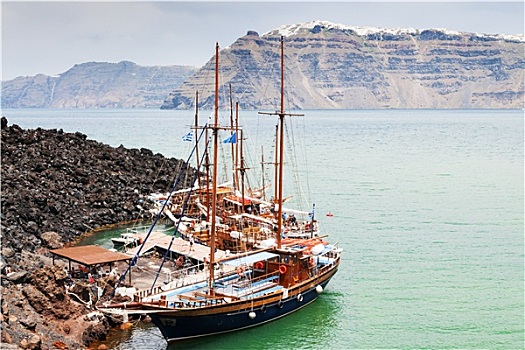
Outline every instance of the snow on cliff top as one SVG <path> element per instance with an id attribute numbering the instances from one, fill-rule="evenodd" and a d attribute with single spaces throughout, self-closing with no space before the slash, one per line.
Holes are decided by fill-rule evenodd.
<path id="1" fill-rule="evenodd" d="M 327 29 L 351 30 L 360 36 L 365 36 L 371 34 L 382 33 L 394 35 L 416 35 L 422 32 L 422 30 L 411 28 L 389 28 L 369 27 L 349 26 L 340 24 L 336 24 L 326 21 L 313 21 L 309 22 L 290 25 L 284 25 L 263 34 L 263 36 L 270 36 L 281 35 L 286 37 L 298 34 L 302 30 L 310 30 L 317 26 Z M 525 34 L 519 34 L 514 35 L 508 34 L 489 34 L 467 33 L 438 28 L 432 28 L 431 30 L 435 30 L 448 35 L 453 35 L 472 34 L 481 37 L 486 37 L 495 39 L 525 42 Z"/>

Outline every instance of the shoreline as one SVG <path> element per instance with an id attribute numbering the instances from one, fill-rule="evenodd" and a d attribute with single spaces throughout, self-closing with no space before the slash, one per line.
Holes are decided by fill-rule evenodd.
<path id="1" fill-rule="evenodd" d="M 74 245 L 87 234 L 94 235 L 111 227 L 121 226 L 144 218 L 148 208 L 144 199 L 150 192 L 164 192 L 171 186 L 173 173 L 162 175 L 154 183 L 152 174 L 162 165 L 176 173 L 183 168 L 183 161 L 156 154 L 147 149 L 127 149 L 122 146 L 115 148 L 90 139 L 80 133 L 66 133 L 61 130 L 46 130 L 41 128 L 25 130 L 16 125 L 9 125 L 6 118 L 2 117 L 1 124 L 2 142 L 1 146 L 2 210 L 1 290 L 2 296 L 0 320 L 2 348 L 11 349 L 76 349 L 87 348 L 95 341 L 104 339 L 110 330 L 119 324 L 96 312 L 84 299 L 91 288 L 87 282 L 79 281 L 75 286 L 76 290 L 66 291 L 65 284 L 67 275 L 64 269 L 64 263 L 57 263 L 53 266 L 49 250 Z M 103 281 L 106 294 L 114 282 L 108 279 Z M 7 266 L 12 270 L 8 277 L 4 272 Z"/>

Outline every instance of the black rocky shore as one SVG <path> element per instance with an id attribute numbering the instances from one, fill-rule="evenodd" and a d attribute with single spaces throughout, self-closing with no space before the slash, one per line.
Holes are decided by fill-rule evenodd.
<path id="1" fill-rule="evenodd" d="M 113 323 L 111 319 L 91 314 L 93 309 L 86 306 L 85 301 L 78 300 L 65 292 L 64 284 L 67 276 L 62 267 L 52 265 L 49 250 L 59 248 L 69 244 L 89 231 L 111 224 L 139 219 L 147 213 L 147 203 L 144 199 L 150 192 L 167 192 L 184 165 L 184 161 L 165 157 L 146 149 L 128 149 L 122 146 L 115 148 L 87 138 L 85 134 L 41 129 L 24 130 L 17 125 L 9 125 L 6 118 L 2 116 L 1 123 L 1 286 L 2 294 L 0 319 L 1 325 L 1 348 L 24 349 L 84 349 L 94 340 L 104 339 Z M 75 294 L 81 298 L 89 287 L 77 284 Z M 194 170 L 190 169 L 184 178 L 188 180 L 179 187 L 188 186 Z M 110 288 L 116 281 L 109 278 L 105 282 Z M 8 276 L 4 273 L 7 265 L 13 271 Z"/>

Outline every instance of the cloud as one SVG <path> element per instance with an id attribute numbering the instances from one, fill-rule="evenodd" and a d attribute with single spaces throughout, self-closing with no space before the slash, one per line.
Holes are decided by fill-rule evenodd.
<path id="1" fill-rule="evenodd" d="M 347 25 L 388 27 L 409 27 L 424 29 L 433 27 L 487 33 L 507 33 L 514 34 L 523 32 L 523 2 L 503 3 L 479 2 L 447 2 L 257 2 L 143 2 L 2 2 L 2 79 L 11 79 L 19 75 L 33 75 L 40 73 L 51 75 L 64 72 L 75 64 L 91 61 L 117 62 L 123 60 L 129 60 L 142 65 L 172 65 L 176 64 L 200 66 L 213 56 L 216 40 L 223 47 L 227 47 L 249 30 L 255 30 L 261 34 L 282 25 L 318 20 L 326 20 Z"/>

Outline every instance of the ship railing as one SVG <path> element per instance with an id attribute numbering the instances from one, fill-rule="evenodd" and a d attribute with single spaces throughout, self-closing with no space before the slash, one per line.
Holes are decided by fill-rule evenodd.
<path id="1" fill-rule="evenodd" d="M 166 292 L 167 288 L 171 289 L 175 289 L 183 287 L 188 285 L 192 285 L 196 283 L 196 279 L 184 278 L 176 278 L 166 286 L 157 286 L 151 289 L 147 289 L 138 291 L 133 295 L 133 301 L 138 302 L 143 302 L 144 299 L 157 294 L 161 294 Z M 243 287 L 253 287 L 271 280 L 279 279 L 279 271 L 274 271 L 251 279 L 249 273 L 244 277 L 246 280 L 246 286 L 242 286 Z M 239 280 L 240 279 L 235 278 L 230 281 L 224 281 L 216 287 L 224 287 L 228 284 L 239 284 Z M 241 285 L 237 286 L 241 287 Z"/>
<path id="2" fill-rule="evenodd" d="M 256 284 L 264 280 L 279 278 L 278 277 L 280 273 L 277 269 L 277 271 L 274 271 L 267 274 L 262 275 L 256 278 L 251 279 L 252 284 Z"/>
<path id="3" fill-rule="evenodd" d="M 255 284 L 266 279 L 270 278 L 274 278 L 279 275 L 279 271 L 275 271 L 265 274 L 259 276 L 255 278 L 251 278 L 251 272 L 254 271 L 250 268 L 247 268 L 242 276 L 242 278 L 240 276 L 233 278 L 230 277 L 222 279 L 220 282 L 216 281 L 216 286 L 220 288 L 224 288 L 229 285 L 246 285 Z M 242 279 L 242 283 L 240 283 L 241 278 Z"/>
<path id="4" fill-rule="evenodd" d="M 250 275 L 251 270 L 246 270 L 246 272 L 242 277 L 233 279 L 225 283 L 222 283 L 223 286 L 230 284 L 231 284 L 238 287 L 246 287 L 251 285 L 255 285 L 265 280 L 278 278 L 277 277 L 279 276 L 279 271 L 275 271 L 265 274 L 259 276 L 255 278 L 251 278 L 251 273 Z"/>
<path id="5" fill-rule="evenodd" d="M 170 289 L 175 289 L 195 284 L 203 279 L 198 276 L 190 277 L 193 275 L 189 272 L 196 267 L 192 265 L 192 267 L 177 271 L 180 273 L 179 277 L 175 277 L 173 280 L 169 281 L 166 285 L 156 286 L 150 289 L 141 290 L 134 293 L 133 297 L 133 301 L 138 302 L 142 302 L 144 298 L 150 297 L 150 296 L 163 293 Z"/>
<path id="6" fill-rule="evenodd" d="M 167 308 L 200 308 L 210 306 L 219 305 L 227 302 L 222 296 L 215 297 L 196 292 L 194 292 L 193 295 L 178 295 L 178 300 L 168 300 L 165 296 L 161 296 L 161 298 L 156 300 L 150 300 L 144 303 L 149 305 L 162 307 Z"/>
<path id="7" fill-rule="evenodd" d="M 335 265 L 339 262 L 341 254 L 340 255 L 340 250 L 338 247 L 338 243 L 335 243 L 332 248 L 328 251 L 323 253 L 316 258 L 318 262 L 317 266 L 322 266 L 318 268 L 318 274 L 322 274 L 328 270 L 332 269 Z M 320 258 L 324 258 L 322 259 L 327 261 L 325 262 L 320 263 Z"/>
<path id="8" fill-rule="evenodd" d="M 253 279 L 249 279 L 249 276 L 246 280 L 242 281 L 237 280 L 233 285 L 234 291 L 234 296 L 239 297 L 244 297 L 250 293 L 266 289 L 267 288 L 275 286 L 277 284 L 279 277 L 279 270 Z"/>
<path id="9" fill-rule="evenodd" d="M 133 297 L 133 301 L 138 302 L 142 302 L 142 299 L 152 295 L 157 294 L 163 292 L 162 287 L 163 286 L 158 286 L 151 289 L 141 290 L 134 293 Z"/>

